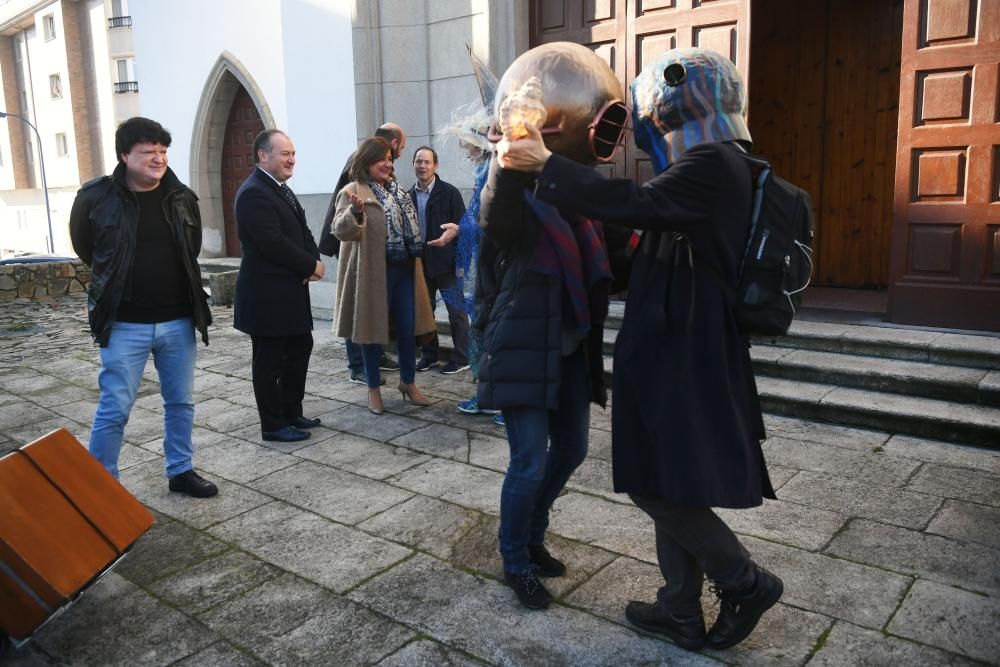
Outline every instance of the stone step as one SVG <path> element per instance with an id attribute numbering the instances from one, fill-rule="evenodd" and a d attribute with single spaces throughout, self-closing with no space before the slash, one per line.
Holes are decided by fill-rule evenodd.
<path id="1" fill-rule="evenodd" d="M 873 356 L 757 343 L 751 350 L 764 411 L 771 413 L 964 443 L 1000 449 L 1000 373 L 989 369 L 909 360 L 887 355 Z M 937 358 L 963 359 L 969 362 L 991 358 L 991 339 L 987 337 L 935 333 L 932 341 L 924 340 L 924 351 L 930 353 L 932 342 L 937 341 Z M 443 355 L 447 355 L 452 345 L 444 310 L 438 314 L 438 330 Z M 610 353 L 617 331 L 609 328 L 605 333 L 605 372 L 610 383 L 614 365 Z M 824 333 L 825 340 L 831 341 L 857 332 L 847 325 L 836 325 L 841 331 L 839 335 L 830 327 Z M 881 335 L 871 349 L 885 350 L 891 342 Z M 802 329 L 814 328 L 815 323 L 803 323 Z M 941 350 L 951 350 L 955 355 L 940 355 Z M 871 329 L 879 327 L 853 327 Z"/>
<path id="2" fill-rule="evenodd" d="M 1000 406 L 1000 371 L 895 359 L 763 345 L 755 345 L 750 349 L 755 371 L 758 377 L 764 376 L 919 397 L 950 401 L 960 403 Z"/>

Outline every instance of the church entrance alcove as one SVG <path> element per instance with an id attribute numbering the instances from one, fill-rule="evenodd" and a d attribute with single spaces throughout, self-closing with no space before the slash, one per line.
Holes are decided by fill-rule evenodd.
<path id="1" fill-rule="evenodd" d="M 227 121 L 221 160 L 222 205 L 225 228 L 226 255 L 230 257 L 241 257 L 241 248 L 236 229 L 234 206 L 236 192 L 245 179 L 251 174 L 255 166 L 253 146 L 256 137 L 264 128 L 260 115 L 252 99 L 246 89 L 240 86 L 233 101 Z"/>
<path id="2" fill-rule="evenodd" d="M 192 134 L 190 174 L 192 186 L 199 198 L 203 225 L 202 257 L 210 258 L 241 255 L 236 231 L 233 206 L 236 191 L 254 166 L 252 147 L 255 137 L 261 130 L 277 126 L 261 89 L 245 67 L 230 52 L 223 52 L 208 75 L 196 113 Z"/>

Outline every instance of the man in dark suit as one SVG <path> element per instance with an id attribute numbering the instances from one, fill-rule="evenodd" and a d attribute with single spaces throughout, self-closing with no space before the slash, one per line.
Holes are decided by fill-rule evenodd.
<path id="1" fill-rule="evenodd" d="M 264 440 L 287 442 L 304 440 L 310 436 L 306 429 L 320 425 L 320 420 L 303 417 L 302 407 L 308 363 L 313 344 L 311 308 L 308 283 L 323 278 L 324 268 L 301 206 L 286 182 L 292 175 L 295 162 L 295 148 L 289 137 L 281 131 L 272 129 L 261 133 L 254 142 L 254 156 L 258 166 L 240 187 L 235 202 L 238 235 L 242 245 L 242 259 L 236 287 L 234 327 L 251 336 L 253 351 L 252 378 Z"/>

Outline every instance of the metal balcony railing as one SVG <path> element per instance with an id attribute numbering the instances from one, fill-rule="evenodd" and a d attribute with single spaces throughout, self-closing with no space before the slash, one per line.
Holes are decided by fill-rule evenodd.
<path id="1" fill-rule="evenodd" d="M 118 82 L 114 83 L 114 91 L 116 94 L 133 93 L 139 93 L 138 81 L 125 81 L 123 82 Z"/>
<path id="2" fill-rule="evenodd" d="M 117 16 L 108 18 L 109 24 L 109 28 L 132 28 L 132 16 Z"/>

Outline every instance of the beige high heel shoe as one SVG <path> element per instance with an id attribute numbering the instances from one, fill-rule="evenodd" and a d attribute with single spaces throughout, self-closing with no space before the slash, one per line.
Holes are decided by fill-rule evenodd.
<path id="1" fill-rule="evenodd" d="M 431 405 L 431 401 L 421 394 L 414 384 L 407 385 L 399 382 L 398 388 L 403 398 L 404 402 L 408 400 L 415 405 L 423 407 Z"/>
<path id="2" fill-rule="evenodd" d="M 384 406 L 380 389 L 378 388 L 368 390 L 368 410 L 375 415 L 380 415 L 384 413 Z"/>

